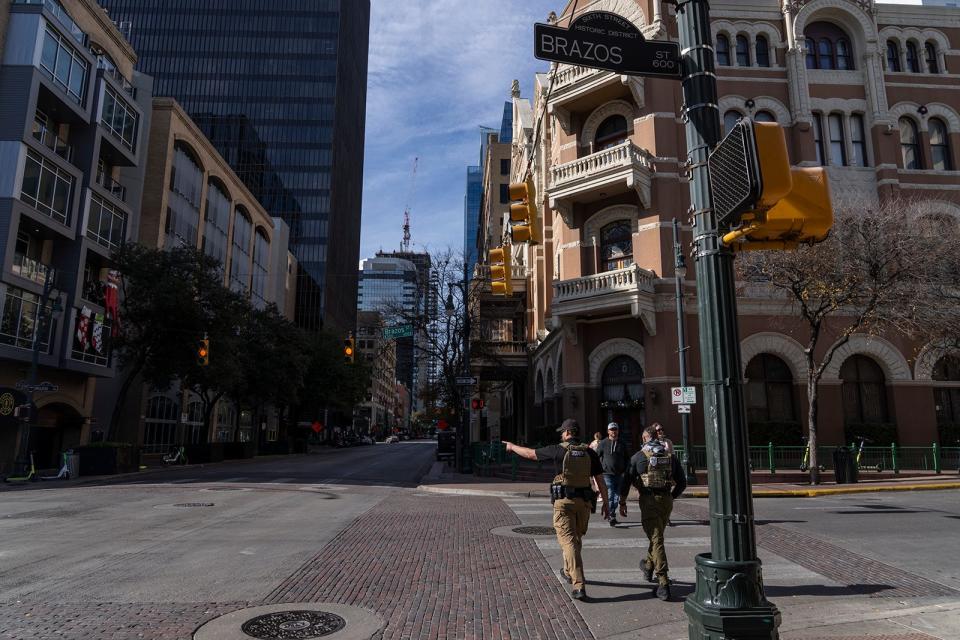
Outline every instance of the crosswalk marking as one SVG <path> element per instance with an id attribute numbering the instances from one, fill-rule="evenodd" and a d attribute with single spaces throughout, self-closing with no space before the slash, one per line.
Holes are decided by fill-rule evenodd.
<path id="1" fill-rule="evenodd" d="M 582 549 L 600 549 L 645 548 L 649 545 L 646 537 L 614 538 L 591 537 L 589 530 L 582 542 Z M 702 547 L 709 550 L 710 537 L 674 537 L 669 539 L 668 545 L 675 547 Z M 559 544 L 555 538 L 536 538 L 536 545 L 542 550 L 559 550 Z"/>

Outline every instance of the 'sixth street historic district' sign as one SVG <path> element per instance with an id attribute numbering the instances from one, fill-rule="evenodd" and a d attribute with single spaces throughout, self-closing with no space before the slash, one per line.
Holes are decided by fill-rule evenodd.
<path id="1" fill-rule="evenodd" d="M 668 77 L 680 79 L 680 49 L 678 43 L 655 40 L 647 41 L 637 27 L 624 18 L 613 13 L 602 11 L 584 13 L 566 28 L 540 23 L 534 24 L 535 44 L 535 57 L 539 59 L 607 70 L 627 75 Z"/>

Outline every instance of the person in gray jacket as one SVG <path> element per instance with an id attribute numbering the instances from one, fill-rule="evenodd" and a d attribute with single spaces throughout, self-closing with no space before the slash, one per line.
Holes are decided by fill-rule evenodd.
<path id="1" fill-rule="evenodd" d="M 607 437 L 599 442 L 597 452 L 601 462 L 604 481 L 608 489 L 608 495 L 611 501 L 608 512 L 610 526 L 615 526 L 619 523 L 616 518 L 619 501 L 619 489 L 623 475 L 628 466 L 631 456 L 626 444 L 619 440 L 619 425 L 615 422 L 611 422 L 607 427 Z"/>

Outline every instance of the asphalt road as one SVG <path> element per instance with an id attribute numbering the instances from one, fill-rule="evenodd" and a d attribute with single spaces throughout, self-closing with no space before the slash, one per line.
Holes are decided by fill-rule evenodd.
<path id="1" fill-rule="evenodd" d="M 404 487 L 415 486 L 434 460 L 435 441 L 416 441 L 332 450 L 314 455 L 166 470 L 95 485 L 58 486 L 52 483 L 4 492 L 0 501 L 0 604 L 29 600 L 81 602 L 214 602 L 256 600 L 265 596 L 273 586 L 369 509 Z"/>

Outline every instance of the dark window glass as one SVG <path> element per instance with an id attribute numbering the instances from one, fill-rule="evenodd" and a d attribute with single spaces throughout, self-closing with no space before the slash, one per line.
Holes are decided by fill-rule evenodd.
<path id="1" fill-rule="evenodd" d="M 822 166 L 826 166 L 826 157 L 825 153 L 823 129 L 822 114 L 818 113 L 813 113 L 813 123 L 814 139 L 817 156 L 818 165 Z"/>
<path id="2" fill-rule="evenodd" d="M 231 205 L 230 200 L 221 188 L 215 183 L 209 183 L 207 189 L 207 198 L 204 213 L 203 244 L 203 252 L 219 261 L 222 270 L 226 263 L 228 235 L 230 219 Z"/>
<path id="3" fill-rule="evenodd" d="M 626 140 L 628 131 L 628 126 L 626 118 L 621 115 L 613 115 L 604 120 L 597 129 L 595 140 L 595 149 L 605 149 L 621 143 Z"/>
<path id="4" fill-rule="evenodd" d="M 500 175 L 509 175 L 510 173 L 511 162 L 510 159 L 500 159 Z"/>
<path id="5" fill-rule="evenodd" d="M 804 45 L 805 53 L 805 61 L 807 69 L 816 69 L 817 65 L 816 46 L 815 41 L 811 38 L 807 38 Z"/>
<path id="6" fill-rule="evenodd" d="M 923 169 L 922 158 L 920 153 L 918 129 L 914 121 L 908 117 L 904 117 L 899 120 L 900 143 L 901 147 L 903 169 Z"/>
<path id="7" fill-rule="evenodd" d="M 934 170 L 952 170 L 952 160 L 947 127 L 943 121 L 937 118 L 930 118 L 928 125 L 928 129 L 930 138 L 931 156 L 931 165 Z"/>
<path id="8" fill-rule="evenodd" d="M 760 422 L 773 421 L 791 421 L 795 420 L 793 401 L 793 382 L 791 370 L 782 359 L 770 354 L 760 354 L 752 359 L 746 369 L 746 397 L 748 420 Z"/>
<path id="9" fill-rule="evenodd" d="M 633 253 L 631 223 L 627 220 L 621 220 L 605 226 L 601 231 L 601 271 L 610 271 L 627 267 L 633 264 Z"/>
<path id="10" fill-rule="evenodd" d="M 851 70 L 854 68 L 849 41 L 843 38 L 837 40 L 836 45 L 836 55 L 837 69 L 842 70 Z"/>
<path id="11" fill-rule="evenodd" d="M 755 49 L 756 64 L 760 67 L 770 67 L 770 59 L 768 42 L 765 36 L 757 36 L 756 40 Z"/>
<path id="12" fill-rule="evenodd" d="M 828 70 L 835 69 L 834 56 L 834 46 L 832 41 L 827 38 L 820 38 L 817 43 L 818 68 Z"/>
<path id="13" fill-rule="evenodd" d="M 865 129 L 863 116 L 859 114 L 852 114 L 850 118 L 851 140 L 854 157 L 854 161 L 857 166 L 864 167 L 870 166 L 867 157 L 867 152 L 865 134 Z"/>
<path id="14" fill-rule="evenodd" d="M 749 42 L 747 37 L 743 35 L 738 35 L 736 38 L 736 50 L 737 66 L 746 67 L 750 66 Z"/>
<path id="15" fill-rule="evenodd" d="M 721 66 L 730 66 L 730 46 L 728 37 L 723 34 L 718 34 L 716 42 L 716 52 L 717 64 Z"/>
<path id="16" fill-rule="evenodd" d="M 835 69 L 848 70 L 854 68 L 852 51 L 849 38 L 842 28 L 832 23 L 822 21 L 809 24 L 803 32 L 806 39 L 805 51 L 807 68 L 816 69 Z"/>
<path id="17" fill-rule="evenodd" d="M 499 189 L 499 200 L 501 204 L 506 204 L 510 202 L 509 189 L 509 184 L 500 184 Z"/>
<path id="18" fill-rule="evenodd" d="M 743 114 L 735 110 L 729 110 L 724 115 L 724 132 L 727 133 L 732 130 L 733 126 L 743 118 Z"/>
<path id="19" fill-rule="evenodd" d="M 907 70 L 914 73 L 920 73 L 920 63 L 918 51 L 915 43 L 911 42 L 908 42 L 906 48 L 906 56 Z"/>
<path id="20" fill-rule="evenodd" d="M 888 40 L 886 47 L 887 70 L 891 72 L 899 72 L 902 70 L 900 60 L 900 53 L 899 44 L 893 40 Z"/>
<path id="21" fill-rule="evenodd" d="M 847 166 L 847 161 L 844 136 L 843 120 L 843 116 L 839 114 L 831 114 L 828 118 L 828 122 L 830 141 L 830 163 L 835 166 Z"/>
<path id="22" fill-rule="evenodd" d="M 845 423 L 873 424 L 885 423 L 888 419 L 884 374 L 875 361 L 868 357 L 854 354 L 843 363 L 840 370 Z"/>
<path id="23" fill-rule="evenodd" d="M 938 425 L 960 425 L 960 357 L 949 355 L 939 359 L 933 368 L 932 379 L 937 382 L 947 382 L 955 384 L 934 387 L 935 406 Z M 943 446 L 951 446 L 956 443 L 942 442 Z"/>
<path id="24" fill-rule="evenodd" d="M 774 114 L 769 111 L 762 110 L 757 112 L 754 116 L 754 120 L 758 122 L 777 122 Z"/>
<path id="25" fill-rule="evenodd" d="M 928 72 L 932 74 L 939 74 L 939 65 L 936 47 L 933 43 L 929 42 L 924 46 L 925 54 L 925 59 Z"/>

